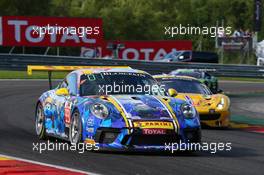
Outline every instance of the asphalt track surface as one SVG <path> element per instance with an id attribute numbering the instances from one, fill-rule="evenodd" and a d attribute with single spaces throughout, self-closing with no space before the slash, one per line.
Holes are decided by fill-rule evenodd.
<path id="1" fill-rule="evenodd" d="M 34 124 L 34 113 L 35 103 L 39 95 L 46 90 L 48 86 L 47 82 L 41 81 L 0 81 L 0 154 L 3 154 L 61 166 L 102 174 L 140 174 L 212 174 L 226 175 L 231 174 L 264 174 L 264 134 L 251 133 L 245 131 L 230 129 L 223 130 L 211 129 L 204 129 L 202 132 L 204 142 L 232 142 L 232 151 L 220 151 L 214 154 L 207 152 L 183 153 L 169 154 L 171 153 L 137 153 L 104 153 L 86 152 L 82 154 L 71 151 L 47 151 L 41 154 L 37 151 L 33 151 L 33 143 L 40 142 L 35 135 Z M 220 83 L 223 89 L 229 89 L 237 91 L 237 86 L 231 83 L 226 86 L 225 83 Z M 242 98 L 236 99 L 235 97 L 230 100 L 236 101 L 239 100 L 247 100 Z M 262 87 L 264 84 L 253 84 L 252 87 L 255 88 L 253 85 Z M 232 105 L 232 110 L 236 108 L 236 105 Z"/>

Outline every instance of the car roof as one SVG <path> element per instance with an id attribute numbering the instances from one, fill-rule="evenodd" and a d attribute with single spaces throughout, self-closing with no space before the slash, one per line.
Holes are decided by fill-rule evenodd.
<path id="1" fill-rule="evenodd" d="M 96 73 L 111 72 L 122 72 L 135 73 L 139 73 L 148 74 L 147 72 L 140 70 L 134 69 L 130 67 L 126 66 L 122 67 L 123 66 L 117 67 L 103 67 L 97 66 L 99 67 L 89 68 L 79 69 L 72 72 L 71 73 L 84 74 L 92 74 Z"/>
<path id="2" fill-rule="evenodd" d="M 188 76 L 174 75 L 165 74 L 161 74 L 159 75 L 154 75 L 153 77 L 157 79 L 176 79 L 183 80 L 196 81 L 201 82 L 196 78 Z"/>

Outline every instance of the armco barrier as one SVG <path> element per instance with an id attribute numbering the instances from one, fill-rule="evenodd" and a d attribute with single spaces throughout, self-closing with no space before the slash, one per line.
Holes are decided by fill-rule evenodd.
<path id="1" fill-rule="evenodd" d="M 0 69 L 5 70 L 26 70 L 27 65 L 127 65 L 133 68 L 144 70 L 152 74 L 167 73 L 173 70 L 180 68 L 208 69 L 212 74 L 217 76 L 232 77 L 237 77 L 260 78 L 264 78 L 264 66 L 242 65 L 213 64 L 197 63 L 179 63 L 153 62 L 143 61 L 123 60 L 101 59 L 91 59 L 79 57 L 55 56 L 31 55 L 21 55 L 17 54 L 13 55 L 5 54 L 0 54 Z"/>

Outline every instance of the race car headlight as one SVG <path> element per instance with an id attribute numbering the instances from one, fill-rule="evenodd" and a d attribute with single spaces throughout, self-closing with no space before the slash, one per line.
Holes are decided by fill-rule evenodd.
<path id="1" fill-rule="evenodd" d="M 93 115 L 101 119 L 105 119 L 107 116 L 108 118 L 109 112 L 106 106 L 100 103 L 96 103 L 91 106 L 91 111 Z"/>
<path id="2" fill-rule="evenodd" d="M 183 114 L 186 118 L 194 118 L 196 116 L 196 112 L 195 109 L 192 105 L 188 104 L 184 104 L 181 106 L 181 110 Z"/>
<path id="3" fill-rule="evenodd" d="M 224 98 L 221 98 L 221 101 L 218 103 L 217 108 L 220 109 L 220 110 L 224 108 L 225 102 Z"/>

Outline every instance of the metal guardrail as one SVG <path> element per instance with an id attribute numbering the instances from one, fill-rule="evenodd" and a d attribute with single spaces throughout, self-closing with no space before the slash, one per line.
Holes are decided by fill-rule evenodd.
<path id="1" fill-rule="evenodd" d="M 216 76 L 231 77 L 237 77 L 260 78 L 264 78 L 264 66 L 244 65 L 235 65 L 219 64 L 191 63 L 153 62 L 145 61 L 123 60 L 101 59 L 91 59 L 80 57 L 56 56 L 29 55 L 23 55 L 17 54 L 13 55 L 5 54 L 0 54 L 0 70 L 26 70 L 27 65 L 85 65 L 89 66 L 96 65 L 103 65 L 107 66 L 114 65 L 125 65 L 129 66 L 133 68 L 140 69 L 148 72 L 151 74 L 169 73 L 170 71 L 181 68 L 206 69 L 212 74 Z"/>

